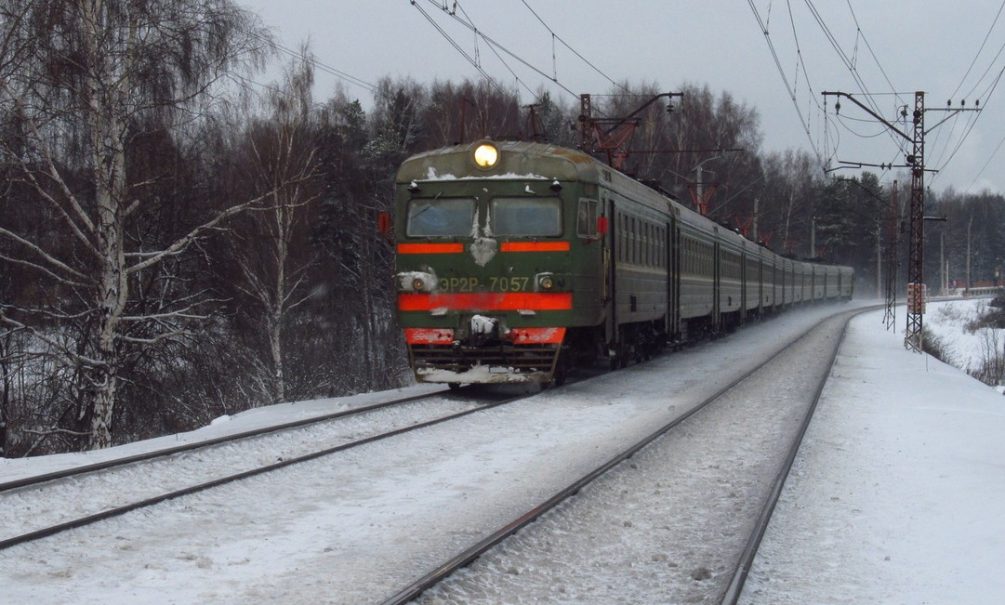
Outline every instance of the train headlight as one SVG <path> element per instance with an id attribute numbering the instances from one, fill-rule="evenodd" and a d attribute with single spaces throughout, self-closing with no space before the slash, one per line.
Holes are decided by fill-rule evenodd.
<path id="1" fill-rule="evenodd" d="M 539 280 L 539 285 L 542 290 L 549 290 L 553 289 L 554 285 L 554 281 L 553 277 L 549 275 L 544 275 Z"/>
<path id="2" fill-rule="evenodd" d="M 437 277 L 433 273 L 422 271 L 408 271 L 395 274 L 395 281 L 399 292 L 433 292 L 437 289 L 438 281 Z"/>
<path id="3" fill-rule="evenodd" d="M 499 157 L 499 152 L 497 147 L 489 143 L 482 143 L 474 150 L 474 160 L 477 166 L 484 169 L 492 168 L 497 164 Z"/>

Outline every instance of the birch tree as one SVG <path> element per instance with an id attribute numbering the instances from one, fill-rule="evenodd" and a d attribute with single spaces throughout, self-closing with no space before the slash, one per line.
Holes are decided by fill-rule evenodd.
<path id="1" fill-rule="evenodd" d="M 268 41 L 257 20 L 228 0 L 175 0 L 156 2 L 137 0 L 0 0 L 0 70 L 0 112 L 16 126 L 17 136 L 4 138 L 2 154 L 16 165 L 21 182 L 51 231 L 23 233 L 0 221 L 0 237 L 14 250 L 0 260 L 46 283 L 48 295 L 44 300 L 0 306 L 0 322 L 9 328 L 29 331 L 44 354 L 58 360 L 80 378 L 76 398 L 80 407 L 72 420 L 92 449 L 112 444 L 112 423 L 122 384 L 121 372 L 127 361 L 136 361 L 145 350 L 185 336 L 189 323 L 200 318 L 202 298 L 191 292 L 174 292 L 153 311 L 135 299 L 135 286 L 185 254 L 203 236 L 257 201 L 252 199 L 223 208 L 190 229 L 156 245 L 131 236 L 152 200 L 155 181 L 131 179 L 129 156 L 139 134 L 155 129 L 174 132 L 202 116 L 214 99 L 210 93 L 225 74 L 263 57 Z M 61 325 L 78 326 L 83 331 L 70 341 Z"/>
<path id="2" fill-rule="evenodd" d="M 248 214 L 243 220 L 251 227 L 244 232 L 255 236 L 235 243 L 237 250 L 234 258 L 242 279 L 237 287 L 252 303 L 252 324 L 267 342 L 268 362 L 264 382 L 271 401 L 285 401 L 287 396 L 286 332 L 292 316 L 308 299 L 307 282 L 314 258 L 307 243 L 308 227 L 304 222 L 319 194 L 317 179 L 319 166 L 312 115 L 313 60 L 305 50 L 300 60 L 289 68 L 282 88 L 271 88 L 267 94 L 268 119 L 255 122 L 250 126 L 245 142 L 248 166 L 255 193 L 265 197 L 265 209 Z"/>

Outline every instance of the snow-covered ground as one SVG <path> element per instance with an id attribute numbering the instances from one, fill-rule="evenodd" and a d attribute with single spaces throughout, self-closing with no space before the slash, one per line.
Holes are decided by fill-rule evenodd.
<path id="1" fill-rule="evenodd" d="M 722 340 L 477 415 L 457 426 L 426 429 L 399 439 L 200 496 L 180 499 L 97 525 L 0 552 L 1 601 L 34 603 L 355 603 L 400 589 L 400 578 L 427 568 L 547 495 L 597 459 L 606 459 L 626 441 L 687 408 L 768 353 L 785 347 L 791 336 L 835 309 L 814 308 L 756 324 Z M 900 335 L 882 331 L 879 311 L 853 321 L 797 465 L 767 534 L 745 598 L 752 603 L 1005 603 L 1005 581 L 998 572 L 1005 559 L 1005 522 L 999 511 L 1005 491 L 1000 435 L 1005 434 L 1005 400 L 993 390 L 939 361 L 904 351 Z M 0 462 L 0 477 L 21 476 L 158 445 L 136 444 L 95 454 Z M 279 406 L 251 413 L 255 422 L 280 422 L 357 403 L 346 400 Z M 211 434 L 247 422 L 239 415 L 204 431 Z M 421 534 L 414 530 L 425 521 L 432 525 Z M 176 439 L 197 439 L 195 432 Z"/>
<path id="2" fill-rule="evenodd" d="M 1005 496 L 1005 399 L 992 388 L 931 357 L 905 351 L 901 335 L 879 329 L 881 313 L 869 313 L 853 321 L 755 561 L 741 602 L 751 604 L 872 603 L 996 605 L 1005 602 L 1005 517 L 1002 513 Z M 926 321 L 926 326 L 941 324 L 939 330 L 962 351 L 967 338 L 947 328 L 947 321 Z M 939 306 L 957 309 L 964 318 L 977 303 L 969 301 L 938 304 L 930 315 L 939 316 Z"/>
<path id="3" fill-rule="evenodd" d="M 1005 330 L 985 327 L 971 330 L 966 327 L 977 320 L 989 310 L 990 297 L 930 303 L 924 321 L 924 328 L 936 336 L 948 356 L 947 362 L 965 371 L 976 370 L 996 352 L 1000 355 L 1005 347 Z"/>

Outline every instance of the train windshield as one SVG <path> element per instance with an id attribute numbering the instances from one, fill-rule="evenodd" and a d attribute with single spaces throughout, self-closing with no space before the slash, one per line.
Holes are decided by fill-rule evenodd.
<path id="1" fill-rule="evenodd" d="M 414 199 L 409 202 L 406 234 L 411 237 L 468 236 L 472 234 L 475 217 L 475 200 L 471 198 L 447 198 L 443 199 Z"/>
<path id="2" fill-rule="evenodd" d="M 498 236 L 561 236 L 560 199 L 556 197 L 542 198 L 520 197 L 522 198 L 494 198 L 490 204 L 491 233 Z"/>

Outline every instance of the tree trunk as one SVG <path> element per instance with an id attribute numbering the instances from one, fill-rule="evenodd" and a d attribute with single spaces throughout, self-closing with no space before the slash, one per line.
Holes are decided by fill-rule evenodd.
<path id="1" fill-rule="evenodd" d="M 10 405 L 10 394 L 12 386 L 11 364 L 8 360 L 8 356 L 13 352 L 12 340 L 12 336 L 9 332 L 0 342 L 0 389 L 3 389 L 0 393 L 0 458 L 6 457 L 8 428 L 8 421 Z"/>
<path id="2" fill-rule="evenodd" d="M 97 213 L 97 248 L 100 254 L 100 265 L 95 303 L 98 314 L 96 364 L 91 373 L 93 408 L 90 442 L 90 449 L 106 448 L 111 444 L 111 428 L 117 391 L 120 360 L 118 344 L 119 324 L 128 294 L 122 224 L 124 219 L 121 204 L 126 192 L 125 147 L 125 126 L 119 114 L 129 83 L 127 78 L 108 78 L 106 59 L 97 50 L 104 23 L 102 2 L 88 2 L 85 9 L 85 52 L 97 67 L 84 85 L 88 105 Z M 115 86 L 103 86 L 102 81 L 115 81 Z"/>
<path id="3" fill-rule="evenodd" d="M 273 366 L 273 381 L 272 396 L 275 404 L 286 400 L 285 387 L 284 364 L 282 342 L 282 312 L 275 312 L 270 321 L 269 339 L 270 341 L 270 350 Z"/>

